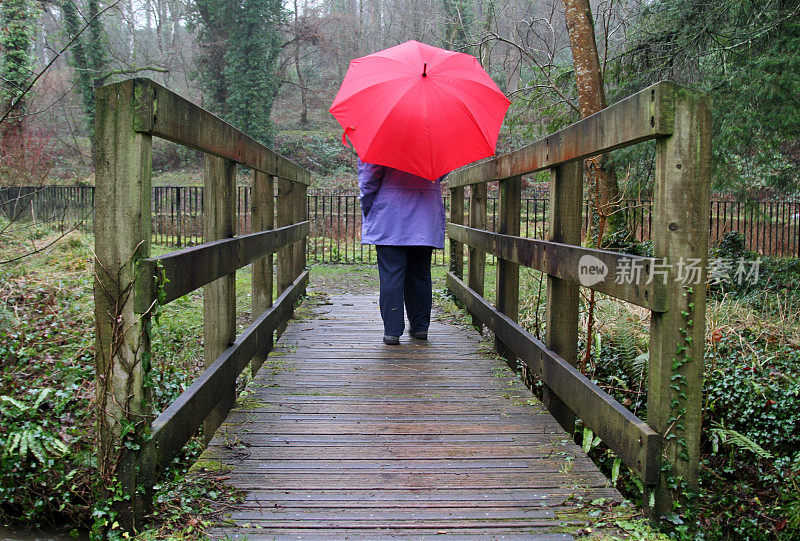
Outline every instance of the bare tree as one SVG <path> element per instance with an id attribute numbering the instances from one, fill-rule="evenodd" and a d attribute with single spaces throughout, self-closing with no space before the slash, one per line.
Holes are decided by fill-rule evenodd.
<path id="1" fill-rule="evenodd" d="M 571 44 L 581 117 L 585 118 L 605 108 L 607 104 L 604 83 L 604 74 L 600 62 L 595 32 L 595 27 L 589 0 L 564 0 L 565 16 Z M 586 160 L 585 176 L 586 192 L 589 203 L 590 213 L 587 237 L 589 243 L 602 248 L 611 232 L 618 231 L 622 227 L 619 197 L 619 187 L 615 171 L 609 166 L 607 153 Z M 591 361 L 595 300 L 595 293 L 593 289 L 589 294 L 586 349 L 581 367 L 584 371 Z"/>
<path id="2" fill-rule="evenodd" d="M 599 111 L 607 106 L 604 82 L 604 74 L 600 62 L 591 7 L 588 0 L 564 0 L 566 22 L 569 34 L 575 70 L 579 106 L 581 117 L 585 118 Z M 603 243 L 604 235 L 620 227 L 619 198 L 619 187 L 615 171 L 608 165 L 608 155 L 604 154 L 586 161 L 586 185 L 590 206 L 594 210 L 589 229 L 589 238 L 600 247 Z"/>

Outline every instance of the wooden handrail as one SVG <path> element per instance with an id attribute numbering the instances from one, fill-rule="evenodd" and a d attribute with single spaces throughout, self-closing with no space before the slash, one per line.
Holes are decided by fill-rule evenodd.
<path id="1" fill-rule="evenodd" d="M 238 376 L 254 356 L 260 353 L 267 354 L 264 350 L 274 330 L 291 315 L 294 306 L 305 290 L 308 282 L 309 271 L 304 271 L 280 296 L 273 305 L 264 312 L 237 337 L 236 341 L 228 348 L 169 406 L 152 422 L 152 438 L 146 445 L 143 454 L 152 469 L 152 475 L 178 455 L 183 447 L 195 434 L 213 408 L 219 394 L 235 383 Z"/>
<path id="2" fill-rule="evenodd" d="M 125 82 L 134 84 L 135 107 L 134 131 L 166 139 L 229 160 L 259 171 L 306 185 L 310 185 L 310 172 L 275 152 L 206 110 L 174 92 L 147 78 L 136 78 Z"/>
<path id="3" fill-rule="evenodd" d="M 450 173 L 447 178 L 448 186 L 452 188 L 501 179 L 536 172 L 640 142 L 670 135 L 673 131 L 676 84 L 669 82 L 660 82 L 592 115 L 520 149 L 467 166 Z"/>
<path id="4" fill-rule="evenodd" d="M 309 280 L 304 270 L 309 226 L 304 204 L 310 173 L 198 106 L 148 79 L 132 79 L 99 88 L 96 93 L 96 127 L 95 294 L 97 389 L 101 475 L 116 476 L 129 499 L 116 507 L 117 520 L 127 528 L 135 527 L 150 508 L 151 489 L 160 470 L 204 423 L 205 437 L 210 438 L 235 401 L 235 379 L 249 361 L 256 371 L 273 344 L 274 335 L 290 317 Z M 203 228 L 206 244 L 150 259 L 152 136 L 167 139 L 205 152 Z M 204 286 L 204 360 L 207 370 L 151 424 L 152 414 L 145 382 L 149 379 L 151 318 L 156 302 L 165 303 Z M 236 236 L 235 193 L 237 164 L 254 169 L 253 226 L 268 230 L 275 224 L 274 187 L 278 178 L 278 229 Z M 253 263 L 254 323 L 236 339 L 236 270 Z M 279 300 L 272 306 L 272 254 L 278 252 Z"/>
<path id="5" fill-rule="evenodd" d="M 611 271 L 629 263 L 636 271 L 631 273 L 630 279 L 617 284 L 611 273 L 595 284 L 586 286 L 597 291 L 646 308 L 652 311 L 665 311 L 665 301 L 663 293 L 663 280 L 653 275 L 656 268 L 663 267 L 663 261 L 654 258 L 621 253 L 541 240 L 501 234 L 450 223 L 446 226 L 450 238 L 476 249 L 492 254 L 501 259 L 513 262 L 580 285 L 580 262 L 583 257 L 595 258 Z"/>
<path id="6" fill-rule="evenodd" d="M 470 311 L 476 324 L 484 324 L 495 334 L 496 348 L 514 367 L 519 358 L 529 374 L 542 378 L 544 404 L 569 434 L 573 432 L 576 414 L 645 482 L 645 510 L 655 517 L 669 509 L 672 495 L 665 485 L 663 457 L 690 486 L 697 486 L 699 464 L 707 252 L 710 181 L 710 115 L 706 96 L 669 82 L 662 82 L 635 94 L 587 118 L 519 150 L 462 168 L 448 177 L 452 200 L 448 230 L 453 258 L 447 278 L 449 290 Z M 583 259 L 609 271 L 604 279 L 585 282 L 592 289 L 649 309 L 651 320 L 646 424 L 579 373 L 577 362 L 579 286 L 581 282 L 580 264 Z M 656 177 L 653 210 L 653 258 L 580 247 L 583 158 L 652 139 L 656 140 Z M 519 175 L 546 169 L 551 171 L 548 240 L 520 238 Z M 547 275 L 546 343 L 533 337 L 518 325 L 518 264 L 540 270 Z M 500 211 L 499 232 L 484 231 L 486 182 L 499 181 Z M 496 308 L 482 297 L 487 252 L 498 257 Z M 465 186 L 471 186 L 478 207 L 470 209 L 470 227 L 464 225 L 463 200 Z M 689 263 L 699 268 L 696 284 L 682 284 L 676 271 Z M 469 247 L 469 277 L 464 283 L 463 246 Z M 614 274 L 626 263 L 634 270 L 620 280 Z"/>
<path id="7" fill-rule="evenodd" d="M 135 301 L 134 307 L 137 313 L 143 313 L 152 308 L 156 302 L 166 304 L 201 287 L 305 238 L 311 232 L 308 220 L 268 231 L 263 231 L 205 243 L 157 257 L 141 259 L 136 272 Z"/>
<path id="8" fill-rule="evenodd" d="M 594 384 L 576 368 L 548 348 L 514 321 L 494 307 L 480 295 L 471 289 L 452 273 L 447 273 L 447 285 L 477 318 L 488 326 L 517 357 L 570 407 L 627 465 L 646 483 L 657 483 L 660 469 L 660 451 L 662 447 L 663 437 L 650 428 L 647 424 Z"/>

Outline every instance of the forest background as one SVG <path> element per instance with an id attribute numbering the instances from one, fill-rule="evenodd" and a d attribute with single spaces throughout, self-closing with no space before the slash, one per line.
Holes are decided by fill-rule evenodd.
<path id="1" fill-rule="evenodd" d="M 72 0 L 4 0 L 0 6 L 0 112 L 3 155 L 0 164 L 0 185 L 91 183 L 93 92 L 96 87 L 130 76 L 149 77 L 218 114 L 241 129 L 315 171 L 320 189 L 353 189 L 354 154 L 341 148 L 339 127 L 327 111 L 351 59 L 412 39 L 474 54 L 512 101 L 500 139 L 500 151 L 514 149 L 579 119 L 581 108 L 564 6 L 582 2 L 552 0 Z M 597 48 L 600 81 L 589 90 L 606 94 L 601 101 L 609 103 L 665 78 L 709 93 L 713 99 L 714 189 L 743 199 L 797 194 L 800 147 L 800 2 L 781 0 L 740 1 L 610 0 L 585 3 Z M 648 195 L 652 187 L 653 146 L 641 145 L 612 155 L 606 167 L 615 172 L 623 196 Z M 200 183 L 200 153 L 159 141 L 154 152 L 156 183 L 177 185 Z"/>

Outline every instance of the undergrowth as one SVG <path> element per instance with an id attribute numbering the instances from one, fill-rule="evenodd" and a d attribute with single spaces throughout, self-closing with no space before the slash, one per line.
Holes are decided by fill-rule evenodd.
<path id="1" fill-rule="evenodd" d="M 106 501 L 107 489 L 97 476 L 94 395 L 95 391 L 92 236 L 73 231 L 45 250 L 0 267 L 0 526 L 47 528 L 65 532 L 90 531 L 92 537 L 99 537 L 100 524 L 114 522 Z M 165 306 L 152 334 L 154 410 L 159 411 L 175 400 L 202 369 L 202 294 L 198 291 Z M 229 496 L 223 488 L 210 489 L 213 478 L 182 485 L 180 479 L 202 449 L 199 439 L 192 440 L 170 466 L 156 490 L 157 509 L 149 535 L 162 540 L 164 531 L 185 529 L 189 539 L 203 528 L 202 505 L 192 517 L 183 511 L 203 499 L 194 497 L 201 493 L 218 495 L 223 500 Z M 0 259 L 4 260 L 48 245 L 61 234 L 44 226 L 30 226 L 0 235 Z"/>
<path id="2" fill-rule="evenodd" d="M 800 538 L 800 417 L 800 325 L 800 260 L 785 258 L 762 258 L 758 283 L 724 283 L 710 287 L 707 312 L 700 489 L 687 506 L 671 517 L 664 532 L 675 539 L 744 540 L 790 540 Z M 585 371 L 589 377 L 636 415 L 646 421 L 649 327 L 649 311 L 598 294 L 593 352 Z M 641 483 L 589 429 L 577 433 L 594 460 L 609 474 L 618 488 L 635 502 L 641 500 Z M 540 288 L 541 274 L 524 269 L 521 274 L 520 321 L 534 334 L 543 338 L 546 285 Z M 710 257 L 755 260 L 757 255 L 745 252 L 736 238 L 728 238 L 711 252 Z M 585 350 L 586 299 L 581 296 L 581 350 Z"/>

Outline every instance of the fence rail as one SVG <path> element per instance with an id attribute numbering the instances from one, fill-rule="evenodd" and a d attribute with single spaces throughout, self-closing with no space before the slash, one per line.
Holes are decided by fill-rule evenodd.
<path id="1" fill-rule="evenodd" d="M 643 505 L 647 514 L 656 517 L 671 509 L 674 494 L 663 472 L 669 469 L 694 490 L 698 484 L 705 325 L 705 284 L 702 273 L 694 283 L 681 283 L 669 266 L 696 259 L 703 269 L 707 260 L 710 178 L 710 113 L 706 96 L 669 82 L 661 82 L 521 149 L 458 170 L 448 178 L 452 204 L 449 217 L 450 256 L 447 288 L 466 306 L 476 324 L 485 325 L 494 334 L 496 350 L 523 371 L 523 379 L 532 385 L 534 376 L 542 383 L 543 404 L 569 434 L 573 434 L 579 417 L 644 483 Z M 651 139 L 656 141 L 655 197 L 645 221 L 653 235 L 653 258 L 625 254 L 627 264 L 642 271 L 620 281 L 608 271 L 623 254 L 580 247 L 586 206 L 583 201 L 584 169 L 581 159 Z M 582 374 L 577 359 L 580 285 L 647 308 L 651 317 L 646 420 L 640 419 Z M 543 170 L 550 171 L 550 206 L 545 240 L 521 238 L 524 217 L 520 198 L 522 175 Z M 521 266 L 537 269 L 546 275 L 545 340 L 538 340 L 518 324 Z M 496 232 L 488 230 L 485 196 L 488 182 L 498 182 L 499 208 Z M 497 257 L 495 305 L 484 298 L 486 253 Z M 467 185 L 473 192 L 473 203 L 467 218 L 463 205 Z"/>
<path id="2" fill-rule="evenodd" d="M 739 231 L 745 236 L 745 248 L 763 255 L 800 257 L 800 200 L 765 200 L 753 202 L 732 201 L 721 198 L 712 199 L 709 216 L 709 245 L 715 245 L 726 232 Z M 358 263 L 375 261 L 375 247 L 360 245 L 361 213 L 358 197 L 350 194 L 312 195 L 307 197 L 307 208 L 311 227 L 308 242 L 308 261 L 326 263 Z M 77 224 L 89 231 L 93 225 L 94 186 L 45 186 L 41 187 L 0 187 L 0 214 L 6 218 L 52 224 L 64 230 Z M 151 234 L 153 243 L 174 247 L 194 246 L 203 240 L 203 188 L 198 186 L 159 186 L 152 189 L 152 215 Z M 547 214 L 550 203 L 546 195 L 538 195 L 521 201 L 521 237 L 545 239 L 547 235 Z M 621 206 L 633 240 L 640 242 L 651 240 L 652 222 L 652 201 L 647 199 L 624 200 Z M 236 230 L 244 234 L 252 232 L 251 208 L 252 196 L 250 186 L 238 186 L 236 195 L 237 219 Z M 498 200 L 495 196 L 486 199 L 487 211 L 487 230 L 497 232 Z M 434 264 L 445 264 L 444 252 L 434 251 Z M 586 228 L 589 205 L 585 200 L 583 207 L 583 232 Z M 466 195 L 464 209 L 468 211 L 471 198 Z M 445 205 L 448 210 L 450 203 L 446 195 Z"/>

